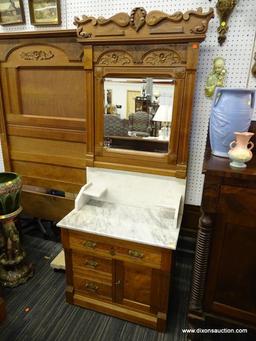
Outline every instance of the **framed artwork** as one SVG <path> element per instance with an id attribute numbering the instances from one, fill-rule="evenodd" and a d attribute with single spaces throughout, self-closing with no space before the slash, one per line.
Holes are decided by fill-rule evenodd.
<path id="1" fill-rule="evenodd" d="M 29 7 L 31 24 L 40 26 L 45 25 L 60 25 L 61 23 L 60 1 L 61 0 L 29 0 Z"/>
<path id="2" fill-rule="evenodd" d="M 21 24 L 25 23 L 25 18 L 23 4 L 21 0 L 0 0 L 0 25 L 14 25 Z"/>

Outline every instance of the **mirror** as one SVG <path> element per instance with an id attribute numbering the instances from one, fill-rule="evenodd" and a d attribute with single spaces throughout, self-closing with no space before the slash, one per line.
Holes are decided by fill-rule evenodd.
<path id="1" fill-rule="evenodd" d="M 173 106 L 174 90 L 174 80 L 170 79 L 136 78 L 104 78 L 104 144 L 105 148 L 113 148 L 152 152 L 163 153 L 168 153 L 168 144 L 170 136 Z"/>

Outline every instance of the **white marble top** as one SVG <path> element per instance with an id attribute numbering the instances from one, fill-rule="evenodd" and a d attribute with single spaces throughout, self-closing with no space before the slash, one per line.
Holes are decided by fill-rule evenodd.
<path id="1" fill-rule="evenodd" d="M 120 204 L 90 199 L 83 207 L 78 210 L 73 210 L 58 223 L 57 226 L 74 230 L 91 233 L 99 235 L 136 242 L 171 249 L 176 249 L 179 232 L 179 228 L 182 216 L 178 216 L 178 223 L 175 219 L 175 210 L 171 208 L 158 206 L 152 207 L 142 207 Z"/>

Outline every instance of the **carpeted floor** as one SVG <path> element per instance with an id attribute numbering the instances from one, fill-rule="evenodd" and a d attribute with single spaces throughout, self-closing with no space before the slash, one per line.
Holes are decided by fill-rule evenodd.
<path id="1" fill-rule="evenodd" d="M 55 272 L 50 268 L 49 264 L 61 248 L 60 244 L 31 236 L 25 235 L 23 243 L 29 257 L 35 267 L 35 275 L 27 283 L 12 289 L 4 288 L 4 293 L 7 304 L 7 319 L 0 327 L 0 341 L 25 341 L 29 340 L 38 341 L 62 340 L 73 341 L 112 341 L 127 340 L 140 341 L 179 341 L 186 340 L 186 336 L 180 330 L 186 326 L 186 317 L 191 271 L 191 255 L 183 252 L 177 253 L 173 284 L 175 293 L 172 297 L 169 315 L 168 328 L 166 333 L 159 333 L 153 330 L 134 324 L 75 306 L 70 305 L 65 302 L 65 274 L 61 272 Z M 24 311 L 28 306 L 29 312 Z"/>

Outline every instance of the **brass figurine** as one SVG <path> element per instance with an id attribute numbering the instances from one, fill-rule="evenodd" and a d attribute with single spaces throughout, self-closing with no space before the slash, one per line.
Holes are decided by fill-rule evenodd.
<path id="1" fill-rule="evenodd" d="M 237 0 L 218 0 L 217 4 L 216 5 L 217 12 L 220 18 L 220 25 L 217 30 L 218 34 L 219 32 L 218 41 L 221 46 L 225 41 L 226 39 L 226 34 L 229 28 L 227 24 L 227 22 L 233 10 L 237 3 Z"/>
<path id="2" fill-rule="evenodd" d="M 254 57 L 255 62 L 252 68 L 252 74 L 255 78 L 256 76 L 256 51 Z"/>
<path id="3" fill-rule="evenodd" d="M 214 93 L 216 87 L 223 87 L 224 85 L 224 79 L 226 74 L 225 63 L 224 59 L 220 57 L 218 57 L 214 59 L 213 68 L 213 70 L 208 77 L 207 80 L 205 88 L 205 95 L 208 97 L 212 97 Z"/>

